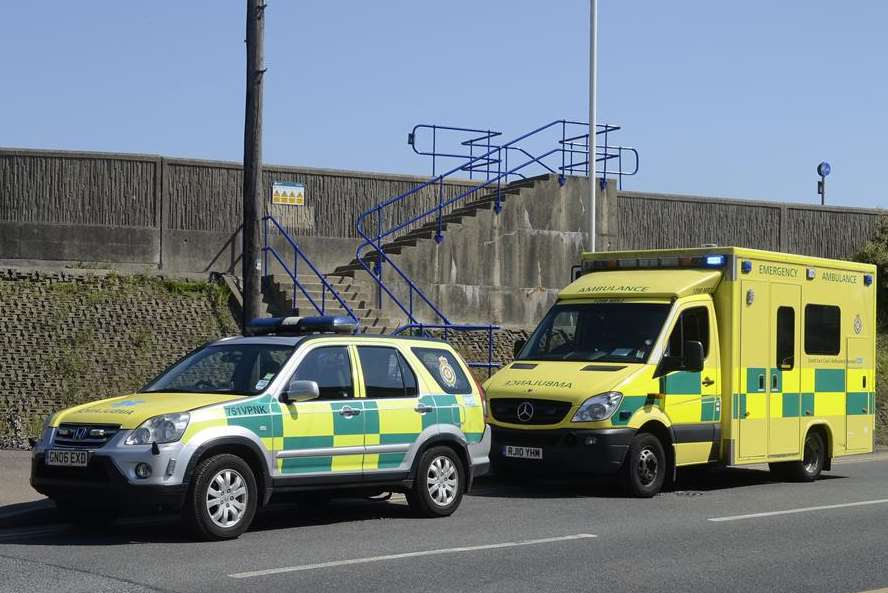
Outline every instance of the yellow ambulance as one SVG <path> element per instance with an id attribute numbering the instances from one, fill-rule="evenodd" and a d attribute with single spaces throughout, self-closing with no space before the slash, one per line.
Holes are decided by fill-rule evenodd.
<path id="1" fill-rule="evenodd" d="M 491 459 L 498 473 L 572 472 L 619 475 L 629 495 L 653 497 L 678 467 L 711 463 L 735 465 L 765 463 L 780 477 L 809 482 L 829 468 L 833 457 L 872 452 L 875 408 L 876 268 L 870 265 L 733 247 L 584 254 L 576 279 L 559 293 L 558 300 L 526 342 L 516 343 L 516 359 L 486 382 L 492 438 Z"/>

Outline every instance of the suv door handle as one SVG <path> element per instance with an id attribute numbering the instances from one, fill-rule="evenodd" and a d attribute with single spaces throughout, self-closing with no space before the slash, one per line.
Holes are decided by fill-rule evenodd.
<path id="1" fill-rule="evenodd" d="M 702 385 L 707 387 L 712 385 L 716 382 L 714 380 L 708 377 L 705 377 L 702 381 Z"/>
<path id="2" fill-rule="evenodd" d="M 418 414 L 424 414 L 432 412 L 434 408 L 426 404 L 419 403 L 414 409 Z"/>
<path id="3" fill-rule="evenodd" d="M 355 409 L 348 406 L 344 406 L 344 407 L 340 409 L 339 414 L 346 417 L 351 417 L 359 415 L 362 411 L 359 409 Z"/>

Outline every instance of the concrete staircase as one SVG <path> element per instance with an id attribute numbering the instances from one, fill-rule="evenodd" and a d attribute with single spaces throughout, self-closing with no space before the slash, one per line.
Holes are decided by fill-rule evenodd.
<path id="1" fill-rule="evenodd" d="M 505 185 L 498 191 L 494 188 L 489 191 L 483 189 L 478 191 L 479 196 L 475 198 L 469 198 L 466 203 L 443 216 L 442 225 L 442 231 L 452 225 L 460 224 L 465 217 L 474 217 L 481 210 L 488 210 L 494 207 L 499 193 L 501 205 L 504 205 L 509 196 L 518 194 L 522 189 L 533 187 L 537 181 L 547 179 L 550 175 L 542 175 L 513 182 Z M 388 255 L 401 253 L 405 248 L 414 247 L 421 241 L 432 240 L 437 229 L 437 218 L 433 215 L 429 215 L 427 222 L 399 236 L 393 238 L 382 244 L 382 251 Z M 336 268 L 330 276 L 354 278 L 356 272 L 365 271 L 358 259 L 354 258 L 349 263 Z M 376 251 L 368 251 L 363 258 L 367 265 L 371 268 L 379 256 Z"/>
<path id="2" fill-rule="evenodd" d="M 359 319 L 361 332 L 371 334 L 384 334 L 392 332 L 401 325 L 398 321 L 382 316 L 374 306 L 376 297 L 374 287 L 351 276 L 339 275 L 328 275 L 327 280 Z M 286 274 L 274 274 L 265 278 L 263 289 L 264 315 L 276 316 L 294 314 L 293 298 L 294 290 L 296 294 L 295 307 L 300 315 L 307 316 L 318 314 L 315 308 L 301 290 L 295 287 L 291 277 Z M 298 281 L 317 304 L 321 304 L 323 289 L 321 281 L 315 275 L 298 275 Z M 347 316 L 347 312 L 327 290 L 325 301 L 325 314 Z"/>

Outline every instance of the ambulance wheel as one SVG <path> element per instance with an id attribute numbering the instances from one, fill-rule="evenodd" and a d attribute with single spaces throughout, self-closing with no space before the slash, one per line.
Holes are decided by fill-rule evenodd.
<path id="1" fill-rule="evenodd" d="M 254 475 L 249 465 L 240 457 L 230 454 L 220 454 L 208 458 L 200 462 L 194 471 L 192 484 L 184 509 L 185 517 L 197 537 L 206 540 L 220 540 L 237 538 L 248 528 L 256 512 L 258 500 L 258 489 Z"/>
<path id="2" fill-rule="evenodd" d="M 799 482 L 811 482 L 816 480 L 820 475 L 823 469 L 826 458 L 826 446 L 822 435 L 819 430 L 810 430 L 806 435 L 802 460 L 788 464 L 786 470 L 786 474 L 789 479 Z"/>
<path id="3" fill-rule="evenodd" d="M 640 433 L 632 440 L 621 470 L 621 475 L 623 486 L 627 494 L 634 497 L 643 498 L 653 497 L 662 489 L 667 473 L 667 459 L 662 443 L 655 435 L 648 433 Z"/>
<path id="4" fill-rule="evenodd" d="M 72 524 L 76 529 L 89 532 L 98 532 L 109 529 L 116 521 L 118 514 L 117 508 L 98 508 L 81 502 L 64 499 L 54 499 L 53 501 L 63 521 Z"/>
<path id="5" fill-rule="evenodd" d="M 441 517 L 451 515 L 459 506 L 464 492 L 465 472 L 462 461 L 452 448 L 446 447 L 433 447 L 423 453 L 417 465 L 413 489 L 406 494 L 409 507 L 416 514 L 425 517 Z"/>

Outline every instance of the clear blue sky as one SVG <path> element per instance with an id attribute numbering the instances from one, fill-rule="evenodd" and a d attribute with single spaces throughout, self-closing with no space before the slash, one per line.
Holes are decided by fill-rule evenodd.
<path id="1" fill-rule="evenodd" d="M 888 207 L 884 176 L 888 154 L 888 3 L 875 1 L 775 0 L 723 1 L 601 0 L 599 120 L 624 125 L 620 142 L 640 148 L 642 172 L 625 185 L 632 189 L 815 202 L 816 165 L 822 158 L 832 162 L 828 201 L 839 204 Z M 469 0 L 425 1 L 268 0 L 264 161 L 272 163 L 427 174 L 430 165 L 408 149 L 405 135 L 415 122 L 433 122 L 501 129 L 513 136 L 554 118 L 587 118 L 588 0 Z M 241 160 L 244 92 L 244 3 L 238 0 L 141 2 L 38 0 L 4 3 L 0 47 L 4 60 L 0 98 L 0 146 L 141 152 L 215 159 Z"/>

